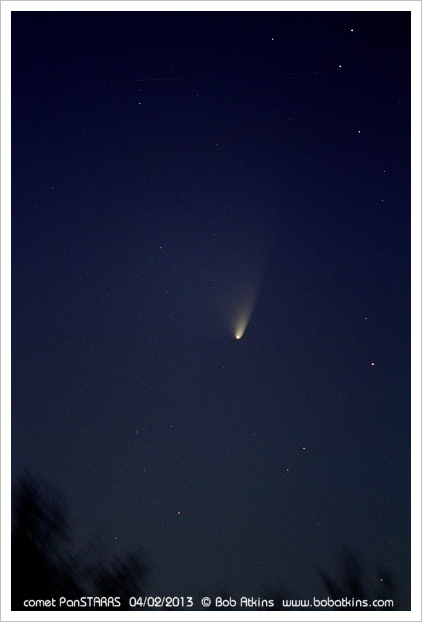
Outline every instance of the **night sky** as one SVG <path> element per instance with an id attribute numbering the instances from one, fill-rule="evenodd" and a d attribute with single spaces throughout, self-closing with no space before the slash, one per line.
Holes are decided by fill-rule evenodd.
<path id="1" fill-rule="evenodd" d="M 318 569 L 338 578 L 341 547 L 355 551 L 374 583 L 380 579 L 379 566 L 388 569 L 396 581 L 402 609 L 410 609 L 410 12 L 212 12 L 191 10 L 162 12 L 13 12 L 12 18 L 12 478 L 26 471 L 56 487 L 68 504 L 75 550 L 94 540 L 111 554 L 143 548 L 151 563 L 150 594 L 261 594 L 265 586 L 284 590 L 298 599 L 327 596 Z"/>

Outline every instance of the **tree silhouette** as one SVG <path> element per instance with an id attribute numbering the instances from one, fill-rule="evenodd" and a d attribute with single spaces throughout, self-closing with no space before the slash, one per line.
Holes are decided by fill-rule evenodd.
<path id="1" fill-rule="evenodd" d="M 24 600 L 47 600 L 63 598 L 73 602 L 60 606 L 61 610 L 79 608 L 74 603 L 83 596 L 120 597 L 120 610 L 129 610 L 129 597 L 134 596 L 145 596 L 145 587 L 149 569 L 143 551 L 108 557 L 103 548 L 91 542 L 80 554 L 73 553 L 66 508 L 61 497 L 55 489 L 46 484 L 39 483 L 28 473 L 17 480 L 12 493 L 12 610 L 24 610 Z M 340 562 L 340 580 L 336 581 L 319 569 L 319 574 L 330 596 L 334 601 L 345 598 L 350 600 L 340 609 L 359 610 L 363 608 L 355 601 L 394 600 L 394 607 L 386 605 L 377 609 L 399 609 L 397 587 L 389 572 L 380 569 L 373 580 L 369 579 L 355 554 L 344 548 Z M 284 586 L 277 589 L 265 587 L 257 602 L 248 606 L 252 609 L 281 610 L 285 608 L 283 600 L 288 598 Z M 234 610 L 229 598 L 237 598 L 221 588 L 211 600 L 211 605 L 207 610 Z M 45 605 L 41 604 L 30 609 L 45 609 Z M 216 597 L 221 598 L 221 606 L 216 606 Z M 274 600 L 270 608 L 264 601 Z M 200 604 L 196 603 L 193 610 L 201 609 Z M 59 609 L 58 605 L 48 609 Z M 105 610 L 113 606 L 100 607 Z M 189 608 L 181 605 L 182 609 Z"/>
<path id="2" fill-rule="evenodd" d="M 380 569 L 378 570 L 375 583 L 366 576 L 362 563 L 359 562 L 357 555 L 346 548 L 342 549 L 342 558 L 340 562 L 341 568 L 341 580 L 339 584 L 322 571 L 319 573 L 331 597 L 335 600 L 346 598 L 353 602 L 357 600 L 366 600 L 369 604 L 374 600 L 394 600 L 394 607 L 386 605 L 381 607 L 377 607 L 377 610 L 393 610 L 398 608 L 398 594 L 397 587 L 390 573 L 386 570 Z M 352 604 L 341 609 L 346 608 L 350 610 L 362 610 L 362 606 L 356 606 Z"/>
<path id="3" fill-rule="evenodd" d="M 126 606 L 131 596 L 141 597 L 145 595 L 145 589 L 146 579 L 150 569 L 147 563 L 143 552 L 135 553 L 128 553 L 122 556 L 114 554 L 110 560 L 104 559 L 104 555 L 96 545 L 91 545 L 88 552 L 83 558 L 80 572 L 85 584 L 89 585 L 91 593 L 107 596 L 113 595 L 120 596 L 122 603 L 121 609 L 134 609 Z"/>
<path id="4" fill-rule="evenodd" d="M 46 484 L 40 484 L 27 474 L 19 479 L 12 495 L 12 570 L 11 574 L 12 590 L 12 609 L 23 609 L 23 600 L 28 599 L 49 599 L 61 596 L 76 598 L 80 593 L 80 588 L 72 570 L 72 560 L 69 550 L 70 532 L 63 503 L 57 492 Z"/>
<path id="5" fill-rule="evenodd" d="M 148 569 L 142 553 L 128 554 L 122 557 L 115 555 L 107 562 L 96 546 L 92 545 L 88 548 L 89 554 L 77 555 L 72 553 L 70 532 L 66 509 L 62 499 L 55 489 L 45 484 L 40 484 L 28 473 L 18 479 L 12 493 L 12 566 L 11 571 L 12 593 L 12 610 L 24 610 L 24 600 L 49 600 L 63 598 L 74 601 L 85 595 L 109 596 L 120 596 L 121 610 L 129 609 L 129 595 L 143 595 L 145 582 Z M 61 605 L 60 610 L 76 608 L 71 605 Z M 41 604 L 30 609 L 45 609 Z M 49 608 L 58 609 L 57 605 Z"/>

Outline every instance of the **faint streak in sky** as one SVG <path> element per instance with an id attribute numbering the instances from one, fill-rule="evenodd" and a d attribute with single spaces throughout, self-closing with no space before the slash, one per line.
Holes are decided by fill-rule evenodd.
<path id="1" fill-rule="evenodd" d="M 335 70 L 320 70 L 322 71 L 306 72 L 299 72 L 285 73 L 281 75 L 286 76 L 306 75 L 315 75 L 329 73 L 333 73 L 337 71 Z"/>
<path id="2" fill-rule="evenodd" d="M 175 77 L 170 77 L 168 78 L 158 78 L 138 79 L 134 81 L 136 82 L 144 82 L 163 81 L 168 81 L 181 80 L 181 78 Z"/>
<path id="3" fill-rule="evenodd" d="M 281 74 L 284 76 L 308 75 L 314 75 L 330 73 L 334 73 L 338 71 L 337 70 L 342 68 L 342 64 L 338 65 L 337 69 L 329 70 L 310 71 L 306 72 L 292 72 Z"/>

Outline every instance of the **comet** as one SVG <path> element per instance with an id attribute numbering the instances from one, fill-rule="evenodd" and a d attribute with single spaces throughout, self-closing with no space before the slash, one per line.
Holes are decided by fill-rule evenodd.
<path id="1" fill-rule="evenodd" d="M 218 253 L 212 275 L 209 291 L 212 295 L 211 304 L 219 328 L 225 336 L 239 341 L 244 335 L 249 325 L 260 291 L 264 272 L 266 251 L 263 244 L 268 245 L 268 235 L 264 239 L 260 222 L 253 226 L 252 222 L 240 220 L 236 227 L 227 232 L 227 223 L 222 223 L 220 229 L 220 239 L 215 235 L 218 245 Z"/>
<path id="2" fill-rule="evenodd" d="M 239 316 L 236 321 L 235 328 L 235 339 L 241 339 L 246 329 L 253 310 L 253 303 L 246 307 L 242 310 Z"/>
<path id="3" fill-rule="evenodd" d="M 243 283 L 243 287 L 238 292 L 236 302 L 233 309 L 232 321 L 234 335 L 237 340 L 240 340 L 244 334 L 248 325 L 254 309 L 259 290 L 259 283 L 258 274 L 249 275 L 248 281 Z"/>
<path id="4" fill-rule="evenodd" d="M 237 273 L 231 285 L 230 297 L 231 301 L 229 314 L 231 330 L 231 334 L 238 340 L 242 338 L 249 324 L 259 294 L 262 277 L 262 264 L 256 256 L 253 262 L 248 262 L 246 257 L 242 257 L 243 260 L 237 264 Z"/>

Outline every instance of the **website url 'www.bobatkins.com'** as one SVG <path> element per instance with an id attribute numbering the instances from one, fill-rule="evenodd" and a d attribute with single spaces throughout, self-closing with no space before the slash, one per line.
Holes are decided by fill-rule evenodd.
<path id="1" fill-rule="evenodd" d="M 283 608 L 296 608 L 300 609 L 305 608 L 329 608 L 348 609 L 352 607 L 355 608 L 394 608 L 394 601 L 391 599 L 380 599 L 374 600 L 351 598 L 344 597 L 340 599 L 334 599 L 330 598 L 320 599 L 314 597 L 313 599 L 283 599 L 282 604 Z"/>

